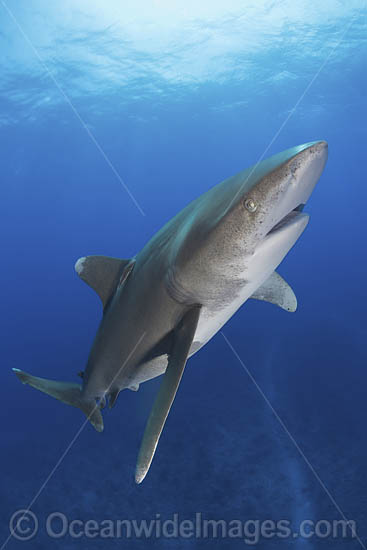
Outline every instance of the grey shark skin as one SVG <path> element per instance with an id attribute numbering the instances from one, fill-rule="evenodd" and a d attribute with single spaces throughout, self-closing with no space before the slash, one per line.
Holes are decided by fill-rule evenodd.
<path id="1" fill-rule="evenodd" d="M 104 304 L 103 316 L 92 347 L 81 384 L 60 382 L 38 378 L 14 368 L 20 380 L 66 403 L 80 408 L 99 432 L 103 430 L 102 409 L 108 399 L 111 408 L 122 388 L 137 390 L 140 383 L 165 373 L 143 436 L 136 469 L 136 481 L 140 484 L 148 471 L 161 433 L 179 384 L 187 359 L 208 341 L 248 298 L 272 302 L 289 311 L 294 311 L 298 305 L 293 291 L 275 270 L 305 229 L 309 218 L 302 210 L 321 174 L 327 159 L 327 144 L 322 140 L 286 150 L 220 183 L 192 202 L 162 228 L 132 260 L 122 260 L 100 256 L 91 256 L 78 260 L 75 267 L 80 277 L 96 290 Z"/>

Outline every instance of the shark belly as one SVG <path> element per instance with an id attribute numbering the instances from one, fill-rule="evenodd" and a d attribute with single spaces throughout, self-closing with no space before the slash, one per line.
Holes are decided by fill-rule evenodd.
<path id="1" fill-rule="evenodd" d="M 205 345 L 222 327 L 247 300 L 271 273 L 264 272 L 263 278 L 244 285 L 242 291 L 237 295 L 224 307 L 203 306 L 201 312 L 199 321 L 189 355 L 191 357 Z M 159 376 L 165 372 L 168 364 L 168 355 L 164 354 L 140 365 L 136 370 L 132 378 L 132 383 L 136 385 Z"/>
<path id="2" fill-rule="evenodd" d="M 268 277 L 272 273 L 266 274 L 265 272 L 263 280 L 245 283 L 243 289 L 225 306 L 213 311 L 212 309 L 203 307 L 202 312 L 195 335 L 191 353 L 190 355 L 194 354 L 210 340 L 226 323 L 236 312 L 251 296 L 255 291 Z"/>
<path id="3" fill-rule="evenodd" d="M 308 216 L 304 214 L 292 216 L 282 226 L 278 227 L 267 236 L 262 243 L 249 258 L 238 258 L 239 268 L 235 279 L 231 278 L 231 273 L 225 274 L 225 279 L 229 281 L 228 287 L 219 289 L 215 299 L 207 303 L 203 303 L 199 320 L 189 355 L 191 357 L 213 337 L 248 299 L 267 281 L 306 228 L 308 221 Z M 168 364 L 168 356 L 164 354 L 140 365 L 132 375 L 132 384 L 137 385 L 164 373 Z M 234 294 L 231 290 L 234 286 L 238 289 Z"/>
<path id="4" fill-rule="evenodd" d="M 256 290 L 257 284 L 248 284 L 245 288 L 233 301 L 224 308 L 212 310 L 210 307 L 202 307 L 199 323 L 194 338 L 193 343 L 190 349 L 189 357 L 193 356 L 199 350 L 213 337 L 251 295 Z M 168 364 L 168 354 L 163 354 L 143 364 L 139 365 L 131 379 L 131 385 L 135 386 L 161 375 L 165 372 Z"/>
<path id="5" fill-rule="evenodd" d="M 203 307 L 193 344 L 194 349 L 193 354 L 210 340 L 248 299 L 267 281 L 306 228 L 309 219 L 306 214 L 289 217 L 286 222 L 268 235 L 250 258 L 241 260 L 240 274 L 237 280 L 241 283 L 237 285 L 240 290 L 228 300 L 224 301 L 225 305 L 219 308 Z"/>

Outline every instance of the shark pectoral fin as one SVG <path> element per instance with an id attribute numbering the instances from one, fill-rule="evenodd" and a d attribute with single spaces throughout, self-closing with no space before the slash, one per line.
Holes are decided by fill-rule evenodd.
<path id="1" fill-rule="evenodd" d="M 274 304 L 290 312 L 296 311 L 297 307 L 297 299 L 292 289 L 288 284 L 275 270 L 270 277 L 256 291 L 250 298 L 266 301 Z"/>
<path id="2" fill-rule="evenodd" d="M 95 400 L 87 400 L 83 399 L 81 391 L 82 388 L 80 384 L 55 381 L 33 376 L 21 370 L 13 368 L 13 370 L 19 379 L 23 384 L 27 384 L 36 389 L 55 398 L 64 403 L 81 409 L 96 430 L 100 432 L 103 431 L 103 419 L 98 405 L 97 405 Z"/>
<path id="3" fill-rule="evenodd" d="M 121 259 L 103 256 L 87 256 L 79 259 L 75 265 L 75 269 L 80 278 L 86 282 L 89 286 L 95 290 L 101 299 L 104 307 L 105 307 L 116 288 L 126 280 L 134 265 L 135 261 L 130 259 L 125 260 Z"/>
<path id="4" fill-rule="evenodd" d="M 140 484 L 145 477 L 149 469 L 162 431 L 178 388 L 186 363 L 188 355 L 196 330 L 200 314 L 200 306 L 194 306 L 184 315 L 174 332 L 174 339 L 173 348 L 169 358 L 168 365 L 146 426 L 141 445 L 138 457 L 135 476 L 135 481 Z"/>

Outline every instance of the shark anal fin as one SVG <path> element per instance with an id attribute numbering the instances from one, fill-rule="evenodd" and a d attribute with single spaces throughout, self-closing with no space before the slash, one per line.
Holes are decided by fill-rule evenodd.
<path id="1" fill-rule="evenodd" d="M 135 481 L 140 484 L 145 477 L 149 469 L 161 434 L 179 385 L 186 363 L 188 355 L 196 330 L 200 314 L 200 306 L 193 306 L 184 316 L 174 331 L 174 341 L 172 351 L 169 358 L 168 365 L 148 420 L 143 437 L 138 457 L 135 476 Z"/>
<path id="2" fill-rule="evenodd" d="M 296 311 L 297 307 L 297 299 L 292 289 L 288 284 L 275 270 L 270 277 L 258 288 L 251 298 L 266 301 L 272 303 L 290 312 Z"/>
<path id="3" fill-rule="evenodd" d="M 114 390 L 116 391 L 112 391 L 109 395 L 109 408 L 111 409 L 115 404 L 117 399 L 120 392 L 120 390 Z"/>
<path id="4" fill-rule="evenodd" d="M 75 269 L 80 278 L 85 281 L 88 285 L 96 291 L 102 302 L 104 308 L 119 284 L 120 286 L 126 280 L 134 265 L 134 260 L 128 259 L 127 260 L 103 256 L 87 256 L 79 259 L 75 265 Z"/>

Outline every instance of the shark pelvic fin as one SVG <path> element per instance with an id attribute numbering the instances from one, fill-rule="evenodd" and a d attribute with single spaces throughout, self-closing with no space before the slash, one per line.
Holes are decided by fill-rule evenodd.
<path id="1" fill-rule="evenodd" d="M 174 331 L 174 341 L 172 351 L 169 357 L 168 365 L 148 420 L 143 437 L 138 457 L 135 476 L 136 483 L 141 483 L 147 474 L 155 452 L 161 434 L 179 385 L 186 363 L 188 355 L 196 330 L 201 310 L 200 306 L 196 305 L 186 312 L 182 319 Z"/>
<path id="2" fill-rule="evenodd" d="M 79 384 L 55 381 L 33 376 L 21 370 L 13 368 L 13 370 L 23 384 L 27 384 L 34 388 L 39 390 L 55 398 L 64 403 L 81 409 L 96 430 L 100 432 L 103 431 L 103 419 L 98 405 L 95 400 L 86 400 L 82 398 L 81 388 L 83 387 Z"/>
<path id="3" fill-rule="evenodd" d="M 250 298 L 266 301 L 274 304 L 290 312 L 296 311 L 297 307 L 297 299 L 292 289 L 288 284 L 275 270 L 270 277 L 262 284 Z"/>
<path id="4" fill-rule="evenodd" d="M 87 256 L 79 259 L 75 265 L 75 269 L 80 278 L 86 282 L 89 286 L 95 290 L 101 299 L 104 309 L 118 285 L 120 285 L 126 280 L 134 265 L 134 260 L 128 259 L 127 260 L 103 256 Z"/>

